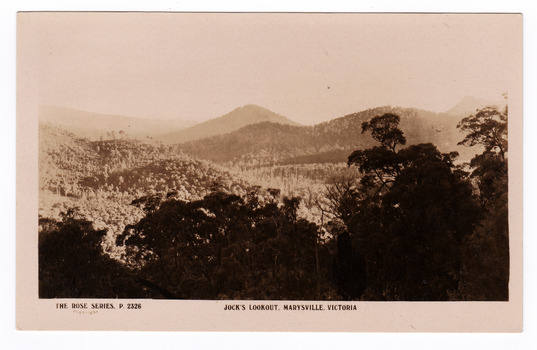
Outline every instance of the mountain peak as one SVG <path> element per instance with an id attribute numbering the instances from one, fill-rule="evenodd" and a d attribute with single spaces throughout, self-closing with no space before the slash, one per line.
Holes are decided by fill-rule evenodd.
<path id="1" fill-rule="evenodd" d="M 163 135 L 159 138 L 165 143 L 181 143 L 194 140 L 223 134 L 230 133 L 248 125 L 264 122 L 268 122 L 292 125 L 299 125 L 299 124 L 287 118 L 258 105 L 248 104 L 234 109 L 223 116 L 198 124 L 190 128 L 176 132 Z"/>
<path id="2" fill-rule="evenodd" d="M 246 104 L 248 105 L 241 106 L 235 109 L 236 110 L 258 110 L 269 111 L 269 110 L 261 106 L 254 104 Z"/>
<path id="3" fill-rule="evenodd" d="M 478 98 L 471 96 L 465 96 L 462 100 L 453 107 L 444 113 L 455 115 L 468 115 L 476 112 L 476 110 L 487 106 L 492 106 L 497 104 L 493 102 L 488 100 Z"/>
<path id="4" fill-rule="evenodd" d="M 245 117 L 262 121 L 268 121 L 285 124 L 299 125 L 289 119 L 261 106 L 253 104 L 248 104 L 243 106 L 236 108 L 222 117 L 220 118 L 238 118 Z"/>

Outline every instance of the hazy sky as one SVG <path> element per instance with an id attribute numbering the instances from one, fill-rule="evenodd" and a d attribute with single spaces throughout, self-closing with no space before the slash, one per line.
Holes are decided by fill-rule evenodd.
<path id="1" fill-rule="evenodd" d="M 258 104 L 301 123 L 311 124 L 380 105 L 411 106 L 437 111 L 446 111 L 466 95 L 496 100 L 513 85 L 512 67 L 520 65 L 518 46 L 521 38 L 519 17 L 515 15 L 409 15 L 247 14 L 170 14 L 42 13 L 28 15 L 19 19 L 33 30 L 38 47 L 35 51 L 40 104 L 56 105 L 96 112 L 162 119 L 204 120 L 220 116 L 241 105 Z"/>

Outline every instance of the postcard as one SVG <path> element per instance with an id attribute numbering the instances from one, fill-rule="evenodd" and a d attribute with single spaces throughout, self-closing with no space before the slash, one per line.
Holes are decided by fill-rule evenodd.
<path id="1" fill-rule="evenodd" d="M 274 13 L 19 12 L 17 22 L 17 328 L 24 330 L 242 331 L 377 332 L 521 332 L 522 323 L 522 14 Z"/>

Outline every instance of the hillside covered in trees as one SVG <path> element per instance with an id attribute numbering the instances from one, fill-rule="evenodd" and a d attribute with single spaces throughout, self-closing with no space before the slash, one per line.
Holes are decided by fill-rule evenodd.
<path id="1" fill-rule="evenodd" d="M 211 137 L 187 142 L 177 146 L 180 150 L 195 157 L 222 163 L 244 166 L 253 165 L 260 166 L 276 164 L 315 163 L 329 163 L 345 162 L 349 152 L 356 150 L 373 146 L 373 140 L 361 134 L 361 124 L 375 116 L 390 112 L 399 115 L 401 119 L 401 126 L 406 132 L 410 144 L 432 142 L 445 152 L 455 147 L 466 156 L 471 156 L 471 151 L 456 146 L 459 135 L 456 126 L 461 117 L 448 114 L 441 114 L 410 108 L 378 107 L 338 118 L 312 126 L 300 126 L 275 123 L 270 121 L 249 125 L 231 133 Z"/>
<path id="2" fill-rule="evenodd" d="M 193 159 L 185 155 L 179 155 L 169 148 L 130 139 L 120 139 L 97 141 L 79 138 L 50 124 L 42 123 L 39 127 L 39 207 L 41 217 L 57 219 L 66 211 L 75 211 L 83 218 L 91 221 L 100 229 L 108 230 L 107 249 L 111 251 L 117 250 L 111 242 L 125 225 L 140 219 L 144 210 L 131 204 L 133 200 L 148 195 L 162 196 L 172 192 L 175 197 L 185 200 L 194 200 L 202 198 L 214 188 L 225 188 L 234 193 L 245 193 L 247 186 L 246 182 L 230 176 L 228 172 L 205 161 Z"/>
<path id="3" fill-rule="evenodd" d="M 95 141 L 85 140 L 47 123 L 40 124 L 39 147 L 40 182 L 39 255 L 39 292 L 41 298 L 90 298 L 250 299 L 271 300 L 509 300 L 509 246 L 507 192 L 507 111 L 489 107 L 463 118 L 410 109 L 382 107 L 357 113 L 310 127 L 263 122 L 246 126 L 230 133 L 176 145 L 143 142 L 125 137 Z M 464 148 L 467 159 L 460 160 L 458 150 Z"/>
<path id="4" fill-rule="evenodd" d="M 203 122 L 183 130 L 165 133 L 155 138 L 165 144 L 174 144 L 207 138 L 212 136 L 230 133 L 247 126 L 266 122 L 287 125 L 299 125 L 287 118 L 262 107 L 255 105 L 248 105 L 239 107 L 220 117 Z"/>

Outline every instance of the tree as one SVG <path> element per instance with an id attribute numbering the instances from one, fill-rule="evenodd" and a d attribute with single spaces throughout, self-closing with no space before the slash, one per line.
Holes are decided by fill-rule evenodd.
<path id="1" fill-rule="evenodd" d="M 315 205 L 321 212 L 324 220 L 325 215 L 327 220 L 335 221 L 347 222 L 353 218 L 355 214 L 355 209 L 357 206 L 357 202 L 360 197 L 358 190 L 358 183 L 356 179 L 353 175 L 343 174 L 344 175 L 334 176 L 330 178 L 322 197 L 315 199 Z"/>
<path id="2" fill-rule="evenodd" d="M 471 115 L 461 120 L 457 127 L 466 134 L 464 139 L 458 144 L 468 146 L 474 146 L 478 145 L 484 147 L 484 151 L 473 158 L 470 163 L 470 167 L 473 169 L 472 176 L 478 183 L 478 187 L 480 191 L 480 197 L 484 206 L 490 207 L 494 201 L 507 193 L 507 175 L 508 127 L 507 119 L 508 115 L 507 105 L 502 113 L 495 107 L 486 107 L 478 111 L 475 115 Z"/>
<path id="3" fill-rule="evenodd" d="M 383 211 L 382 222 L 385 227 L 385 234 L 388 241 L 386 252 L 392 257 L 385 259 L 389 273 L 384 277 L 393 284 L 392 296 L 406 300 L 448 300 L 452 292 L 458 290 L 462 260 L 462 241 L 471 235 L 481 215 L 478 205 L 472 196 L 472 185 L 453 169 L 450 156 L 439 152 L 433 144 L 420 144 L 411 146 L 398 152 L 403 164 L 401 172 L 397 178 L 392 189 L 384 196 L 382 205 Z"/>
<path id="4" fill-rule="evenodd" d="M 107 231 L 101 230 L 95 230 L 90 222 L 77 217 L 73 211 L 67 211 L 61 221 L 42 218 L 39 222 L 39 298 L 134 298 L 147 296 L 144 290 L 140 285 L 135 283 L 134 275 L 126 266 L 103 253 L 101 243 Z"/>
<path id="5" fill-rule="evenodd" d="M 508 212 L 508 165 L 507 161 L 508 141 L 507 125 L 508 110 L 507 105 L 502 113 L 495 107 L 487 107 L 480 110 L 475 114 L 462 119 L 458 126 L 461 131 L 466 133 L 464 139 L 459 143 L 468 146 L 482 146 L 485 150 L 473 158 L 469 164 L 472 170 L 471 177 L 476 184 L 480 201 L 485 214 L 480 224 L 472 235 L 468 237 L 465 243 L 465 263 L 463 267 L 464 277 L 461 284 L 460 297 L 469 300 L 508 300 L 509 292 L 509 235 Z"/>
<path id="6" fill-rule="evenodd" d="M 333 272 L 336 283 L 338 287 L 338 292 L 344 300 L 355 300 L 361 297 L 366 287 L 367 273 L 364 259 L 359 252 L 354 249 L 348 232 L 343 232 L 337 236 L 337 254 L 334 259 L 333 266 Z"/>
<path id="7" fill-rule="evenodd" d="M 406 139 L 402 131 L 398 127 L 401 118 L 397 115 L 392 113 L 386 113 L 381 116 L 377 116 L 366 122 L 362 123 L 362 132 L 371 131 L 372 138 L 380 143 L 382 147 L 393 152 L 395 152 L 397 145 L 406 145 Z"/>
<path id="8" fill-rule="evenodd" d="M 380 143 L 380 145 L 366 150 L 355 150 L 348 158 L 348 165 L 357 165 L 361 173 L 367 175 L 361 180 L 364 187 L 372 187 L 376 182 L 381 186 L 377 188 L 377 192 L 390 189 L 393 182 L 400 170 L 400 165 L 396 150 L 397 145 L 406 145 L 406 139 L 403 133 L 398 127 L 400 118 L 397 114 L 387 113 L 381 116 L 377 116 L 362 124 L 362 132 L 371 131 L 372 138 Z"/>
<path id="9" fill-rule="evenodd" d="M 349 157 L 348 164 L 357 166 L 363 175 L 356 193 L 360 195 L 353 219 L 346 222 L 354 249 L 364 258 L 366 266 L 367 287 L 362 298 L 377 300 L 448 300 L 457 289 L 461 276 L 460 271 L 462 262 L 461 246 L 463 239 L 471 234 L 479 218 L 479 210 L 473 197 L 470 183 L 464 178 L 464 174 L 456 170 L 453 163 L 458 153 L 442 153 L 432 144 L 420 144 L 397 150 L 397 145 L 404 145 L 406 140 L 402 131 L 398 128 L 399 116 L 386 114 L 363 124 L 363 130 L 371 130 L 372 137 L 381 144 L 370 149 L 354 151 Z"/>
<path id="10" fill-rule="evenodd" d="M 502 159 L 505 160 L 505 155 L 507 152 L 507 115 L 508 111 L 507 106 L 502 113 L 495 107 L 486 107 L 481 109 L 475 114 L 462 119 L 457 126 L 461 131 L 467 133 L 462 141 L 457 144 L 461 145 L 470 146 L 480 145 L 484 146 L 486 153 L 498 151 Z"/>
<path id="11" fill-rule="evenodd" d="M 479 191 L 479 197 L 484 207 L 490 209 L 496 206 L 503 196 L 507 197 L 508 187 L 508 166 L 507 162 L 502 155 L 486 151 L 481 154 L 474 157 L 470 162 L 470 166 L 473 170 L 470 176 L 476 181 Z"/>
<path id="12" fill-rule="evenodd" d="M 153 206 L 146 206 L 147 214 L 140 222 L 126 227 L 123 233 L 118 237 L 117 244 L 125 247 L 128 258 L 138 270 L 139 277 L 153 288 L 159 298 L 199 299 L 320 299 L 332 294 L 328 280 L 330 255 L 327 246 L 319 243 L 319 231 L 316 225 L 298 217 L 300 201 L 297 197 L 278 199 L 279 192 L 271 189 L 266 193 L 259 188 L 253 188 L 245 198 L 216 190 L 200 200 L 189 202 L 168 198 Z M 269 201 L 260 200 L 261 195 L 268 196 Z"/>

